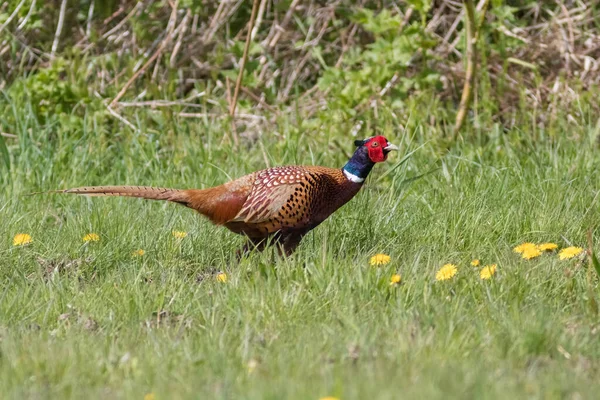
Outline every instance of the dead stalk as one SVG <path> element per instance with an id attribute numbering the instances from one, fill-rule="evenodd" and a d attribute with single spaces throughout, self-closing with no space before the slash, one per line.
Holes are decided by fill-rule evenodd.
<path id="1" fill-rule="evenodd" d="M 235 116 L 235 111 L 240 88 L 243 76 L 245 66 L 251 41 L 252 34 L 251 34 L 256 16 L 258 8 L 259 0 L 254 0 L 252 9 L 251 16 L 248 27 L 246 41 L 242 58 L 240 62 L 239 71 L 232 101 L 230 108 L 230 116 L 233 117 Z"/>
<path id="2" fill-rule="evenodd" d="M 251 39 L 253 41 L 261 25 L 265 10 L 268 0 L 261 0 L 255 25 L 253 29 L 252 28 Z"/>
<path id="3" fill-rule="evenodd" d="M 60 36 L 62 31 L 65 16 L 67 0 L 63 0 L 61 4 L 58 23 L 57 26 L 54 39 L 51 50 L 51 58 L 54 58 L 56 52 L 58 48 Z"/>
<path id="4" fill-rule="evenodd" d="M 127 82 L 119 92 L 116 97 L 112 100 L 109 107 L 114 107 L 123 96 L 131 85 L 140 75 L 144 73 L 149 66 L 160 56 L 167 45 L 171 42 L 173 34 L 174 25 L 171 21 L 176 18 L 177 8 L 177 3 L 172 8 L 171 18 L 168 25 L 169 29 L 164 40 L 163 40 L 158 48 L 152 56 L 148 60 Z"/>
<path id="5" fill-rule="evenodd" d="M 276 27 L 276 31 L 273 38 L 268 43 L 268 47 L 272 48 L 276 45 L 285 29 L 285 28 L 291 19 L 293 15 L 295 9 L 299 1 L 300 0 L 293 0 L 289 7 L 288 11 L 287 11 L 281 24 Z"/>
<path id="6" fill-rule="evenodd" d="M 188 21 L 191 16 L 191 11 L 192 10 L 188 9 L 181 23 L 182 28 L 180 29 L 178 37 L 170 58 L 170 67 L 173 68 L 175 64 L 176 57 L 181 46 L 183 38 L 187 29 Z"/>
<path id="7" fill-rule="evenodd" d="M 27 14 L 24 19 L 20 22 L 17 28 L 19 30 L 23 29 L 26 25 L 31 16 L 32 15 L 35 8 L 36 2 L 36 0 L 33 0 L 31 4 L 30 8 Z M 19 9 L 15 10 L 18 11 L 18 10 Z M 0 30 L 1 32 L 1 28 Z"/>
<path id="8" fill-rule="evenodd" d="M 88 12 L 85 35 L 87 37 L 85 38 L 89 38 L 91 34 L 92 16 L 93 18 L 94 6 L 95 2 L 92 0 L 89 7 Z"/>
<path id="9" fill-rule="evenodd" d="M 23 5 L 25 2 L 25 0 L 22 0 L 17 6 L 13 12 L 1 26 L 0 24 L 0 32 L 9 24 L 11 23 L 13 19 L 17 16 L 20 9 Z"/>
<path id="10" fill-rule="evenodd" d="M 471 102 L 476 71 L 476 40 L 475 31 L 476 27 L 473 0 L 463 0 L 466 17 L 466 60 L 466 75 L 463 90 L 454 128 L 455 137 L 463 125 Z"/>

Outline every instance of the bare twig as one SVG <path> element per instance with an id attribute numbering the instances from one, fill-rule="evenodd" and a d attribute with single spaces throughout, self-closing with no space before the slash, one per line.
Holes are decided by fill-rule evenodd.
<path id="1" fill-rule="evenodd" d="M 446 3 L 442 3 L 438 8 L 435 13 L 431 19 L 428 23 L 425 29 L 428 32 L 434 32 L 439 23 L 440 20 L 442 19 L 443 13 L 446 7 Z M 404 23 L 401 25 L 404 26 Z M 412 8 L 408 10 L 410 11 Z"/>
<path id="2" fill-rule="evenodd" d="M 479 12 L 483 10 L 484 10 L 484 6 L 486 9 L 489 2 L 489 0 L 480 0 L 476 6 L 476 10 Z M 458 35 L 457 35 L 453 42 L 450 45 L 450 51 L 454 51 L 456 46 L 460 40 L 462 36 Z M 457 17 L 458 22 L 464 18 L 464 10 L 463 8 Z M 445 35 L 444 39 L 444 43 L 448 42 L 450 35 L 451 37 L 450 32 Z M 453 32 L 454 31 L 451 27 L 451 31 Z M 456 28 L 456 26 L 452 27 Z"/>
<path id="3" fill-rule="evenodd" d="M 170 22 L 176 17 L 177 7 L 176 3 L 172 8 L 171 18 L 168 25 L 170 30 L 167 33 L 165 39 L 161 43 L 158 48 L 155 52 L 148 60 L 127 82 L 119 92 L 115 98 L 110 102 L 110 107 L 114 107 L 123 96 L 131 85 L 140 75 L 144 73 L 149 66 L 162 54 L 162 52 L 172 39 L 174 24 Z"/>
<path id="4" fill-rule="evenodd" d="M 92 0 L 90 4 L 90 6 L 88 12 L 86 27 L 85 35 L 88 39 L 91 34 L 91 30 L 92 20 L 94 9 L 95 2 Z"/>
<path id="5" fill-rule="evenodd" d="M 407 11 L 404 16 L 402 23 L 399 29 L 401 32 L 403 29 L 409 21 L 414 11 L 414 9 L 411 5 Z"/>
<path id="6" fill-rule="evenodd" d="M 105 39 L 107 38 L 119 30 L 130 18 L 134 16 L 138 9 L 144 3 L 140 0 L 129 13 L 116 25 L 111 29 L 102 35 L 102 38 Z"/>
<path id="7" fill-rule="evenodd" d="M 157 59 L 167 45 L 167 39 L 166 37 L 159 47 L 155 52 L 143 66 L 132 76 L 119 92 L 115 98 L 111 101 L 110 105 L 113 106 L 118 103 L 118 102 L 123 96 L 131 85 L 141 74 L 145 72 L 145 71 L 151 63 Z"/>
<path id="8" fill-rule="evenodd" d="M 266 6 L 268 2 L 268 0 L 261 0 L 260 6 L 259 7 L 255 25 L 252 30 L 251 36 L 251 40 L 255 40 L 254 39 L 258 31 L 262 22 L 263 17 Z"/>
<path id="9" fill-rule="evenodd" d="M 225 77 L 225 83 L 226 83 L 225 87 L 226 91 L 225 90 L 226 95 L 226 99 L 230 110 L 232 106 L 231 88 L 230 81 L 229 77 Z"/>
<path id="10" fill-rule="evenodd" d="M 528 44 L 531 42 L 528 38 L 519 36 L 506 28 L 504 25 L 501 25 L 496 29 L 501 32 L 505 35 L 521 41 L 526 44 Z"/>
<path id="11" fill-rule="evenodd" d="M 209 117 L 220 118 L 227 117 L 227 115 L 212 113 L 191 113 L 181 112 L 176 115 L 185 118 L 202 118 Z M 264 116 L 251 114 L 240 113 L 235 115 L 239 119 L 254 120 L 265 121 L 266 119 Z"/>
<path id="12" fill-rule="evenodd" d="M 182 101 L 176 101 L 154 100 L 150 101 L 125 102 L 120 102 L 117 104 L 121 107 L 148 107 L 152 108 L 169 107 L 175 106 L 197 108 L 201 108 L 205 106 L 199 104 Z"/>
<path id="13" fill-rule="evenodd" d="M 381 97 L 385 96 L 388 91 L 393 87 L 399 77 L 399 73 L 397 71 L 392 77 L 386 84 L 383 89 L 379 92 L 379 97 Z"/>
<path id="14" fill-rule="evenodd" d="M 117 10 L 107 18 L 103 21 L 103 25 L 105 25 L 105 26 L 110 23 L 110 22 L 121 14 L 125 11 L 125 8 L 122 6 L 120 6 L 118 10 Z"/>
<path id="15" fill-rule="evenodd" d="M 283 20 L 281 24 L 277 26 L 277 30 L 272 39 L 268 43 L 269 48 L 273 48 L 277 43 L 283 32 L 285 32 L 285 28 L 291 19 L 294 11 L 299 1 L 300 0 L 292 0 L 288 10 L 285 15 Z"/>
<path id="16" fill-rule="evenodd" d="M 0 132 L 0 136 L 8 138 L 16 139 L 19 137 L 16 135 L 4 132 Z"/>
<path id="17" fill-rule="evenodd" d="M 301 60 L 299 61 L 294 69 L 288 77 L 286 86 L 283 91 L 279 94 L 278 99 L 282 102 L 286 101 L 292 88 L 294 83 L 296 83 L 296 78 L 311 56 L 311 52 L 307 52 Z"/>
<path id="18" fill-rule="evenodd" d="M 54 58 L 56 52 L 58 48 L 60 36 L 62 31 L 65 16 L 67 0 L 62 0 L 61 6 L 60 9 L 59 18 L 56 30 L 54 39 L 51 50 L 51 58 Z"/>
<path id="19" fill-rule="evenodd" d="M 108 106 L 107 109 L 111 115 L 118 119 L 118 120 L 122 122 L 133 130 L 137 132 L 138 130 L 132 123 L 127 120 L 122 116 L 115 111 L 111 106 Z"/>
<path id="20" fill-rule="evenodd" d="M 249 90 L 244 87 L 241 87 L 241 90 L 247 95 L 253 99 L 261 105 L 270 111 L 278 114 L 278 110 L 265 102 L 264 100 L 253 93 Z"/>
<path id="21" fill-rule="evenodd" d="M 251 34 L 256 16 L 258 8 L 259 0 L 254 0 L 250 19 L 248 27 L 247 37 L 242 58 L 240 62 L 239 71 L 237 79 L 233 97 L 230 109 L 230 116 L 234 117 L 240 88 L 242 80 L 251 40 L 252 35 Z"/>
<path id="22" fill-rule="evenodd" d="M 36 0 L 32 0 L 32 2 L 29 10 L 27 14 L 17 27 L 18 30 L 21 30 L 26 24 L 33 13 L 36 4 Z"/>
<path id="23" fill-rule="evenodd" d="M 337 61 L 336 60 L 335 68 L 339 68 L 343 62 L 344 56 L 350 47 L 350 43 L 351 39 L 355 34 L 358 29 L 358 24 L 351 24 L 347 31 L 348 31 L 347 35 L 341 35 L 342 47 L 340 54 Z"/>
<path id="24" fill-rule="evenodd" d="M 17 16 L 18 12 L 25 2 L 25 0 L 21 0 L 21 1 L 13 12 L 4 23 L 5 24 L 0 25 L 0 32 L 9 24 L 11 23 L 13 19 Z"/>
<path id="25" fill-rule="evenodd" d="M 170 58 L 170 65 L 172 68 L 175 66 L 175 62 L 177 54 L 181 46 L 182 41 L 185 33 L 187 29 L 188 20 L 191 16 L 191 11 L 192 10 L 188 9 L 181 23 L 181 28 L 179 31 L 178 37 Z"/>
<path id="26" fill-rule="evenodd" d="M 212 35 L 214 34 L 213 30 L 216 31 L 217 21 L 218 21 L 223 9 L 226 5 L 226 2 L 222 1 L 223 2 L 219 2 L 219 6 L 217 8 L 205 33 L 203 37 L 203 42 L 208 42 L 212 39 Z"/>
<path id="27" fill-rule="evenodd" d="M 476 30 L 474 7 L 473 0 L 463 0 L 466 14 L 466 56 L 467 60 L 465 82 L 454 128 L 455 136 L 463 125 L 466 116 L 468 112 L 472 96 L 475 75 L 476 73 L 476 43 L 475 28 Z"/>
<path id="28" fill-rule="evenodd" d="M 586 22 L 590 22 L 594 20 L 594 18 L 586 19 L 587 16 L 592 10 L 591 6 L 579 15 L 575 16 L 569 16 L 568 18 L 556 19 L 551 22 L 554 24 L 562 25 L 574 22 L 579 22 L 581 23 Z M 541 28 L 548 28 L 548 23 L 544 22 L 546 23 L 542 23 L 521 28 L 524 31 L 534 31 Z"/>
<path id="29" fill-rule="evenodd" d="M 446 34 L 443 38 L 444 43 L 445 42 L 449 42 L 449 41 L 459 24 L 464 15 L 464 10 L 461 10 L 461 11 L 456 17 L 454 21 L 446 33 Z"/>
<path id="30" fill-rule="evenodd" d="M 214 35 L 218 30 L 235 12 L 240 6 L 243 2 L 243 0 L 238 0 L 237 2 L 229 1 L 224 1 L 220 2 L 219 6 L 215 14 L 212 19 L 210 24 L 203 37 L 203 41 L 206 43 L 211 42 Z"/>
<path id="31" fill-rule="evenodd" d="M 198 24 L 199 16 L 198 14 L 194 14 L 192 22 L 192 26 L 191 31 L 192 36 L 195 36 L 197 32 L 197 28 Z"/>
<path id="32" fill-rule="evenodd" d="M 226 98 L 229 106 L 229 110 L 231 110 L 233 106 L 231 92 L 231 85 L 229 77 L 226 77 Z M 239 139 L 237 133 L 237 129 L 234 118 L 230 118 L 231 126 L 231 131 L 233 138 L 234 146 L 237 147 L 239 143 Z M 221 144 L 223 144 L 224 143 L 227 136 L 225 134 L 222 139 Z"/>

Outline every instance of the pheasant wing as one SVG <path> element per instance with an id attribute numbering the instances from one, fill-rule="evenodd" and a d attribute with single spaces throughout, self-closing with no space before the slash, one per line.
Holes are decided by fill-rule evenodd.
<path id="1" fill-rule="evenodd" d="M 276 167 L 261 171 L 257 175 L 250 194 L 239 212 L 231 222 L 241 222 L 251 225 L 259 225 L 267 234 L 287 227 L 298 227 L 308 221 L 310 209 L 308 195 L 308 188 L 316 179 L 315 173 L 305 168 L 304 167 Z"/>

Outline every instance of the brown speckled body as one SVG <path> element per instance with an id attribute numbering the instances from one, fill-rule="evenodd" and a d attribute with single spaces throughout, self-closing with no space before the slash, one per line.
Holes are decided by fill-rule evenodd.
<path id="1" fill-rule="evenodd" d="M 273 236 L 276 241 L 282 244 L 286 253 L 291 253 L 306 233 L 317 226 L 348 201 L 360 190 L 362 183 L 354 183 L 346 178 L 341 169 L 307 166 L 285 166 L 262 170 L 217 187 L 204 190 L 185 190 L 189 198 L 189 206 L 207 216 L 216 223 L 222 224 L 233 232 L 246 235 L 254 245 L 260 247 L 266 239 Z M 215 215 L 215 210 L 221 210 L 220 215 Z"/>

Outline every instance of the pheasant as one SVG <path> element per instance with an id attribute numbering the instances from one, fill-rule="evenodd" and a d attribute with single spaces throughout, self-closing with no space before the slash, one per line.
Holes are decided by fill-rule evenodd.
<path id="1" fill-rule="evenodd" d="M 246 235 L 248 241 L 240 252 L 246 252 L 254 248 L 261 251 L 269 244 L 277 243 L 285 255 L 292 255 L 303 237 L 351 199 L 358 193 L 371 170 L 376 163 L 385 161 L 389 152 L 398 148 L 381 135 L 353 142 L 357 148 L 347 163 L 340 169 L 315 166 L 290 166 L 274 167 L 252 173 L 219 186 L 203 189 L 190 189 L 186 190 L 135 186 L 108 186 L 84 187 L 62 190 L 61 193 L 95 196 L 123 196 L 174 202 L 195 210 L 217 225 L 222 225 L 235 233 Z"/>

